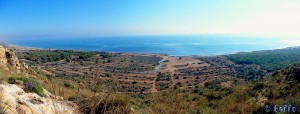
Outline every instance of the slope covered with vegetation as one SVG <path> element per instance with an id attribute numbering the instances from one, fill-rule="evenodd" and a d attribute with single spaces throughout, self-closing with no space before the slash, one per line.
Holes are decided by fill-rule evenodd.
<path id="1" fill-rule="evenodd" d="M 78 51 L 60 50 L 37 50 L 33 51 L 30 51 L 22 53 L 17 53 L 20 60 L 21 59 L 25 59 L 35 63 L 39 63 L 52 62 L 63 60 L 70 61 L 76 57 L 80 60 L 86 60 L 91 57 L 96 55 L 98 53 L 94 52 L 90 52 Z"/>
<path id="2" fill-rule="evenodd" d="M 248 52 L 244 53 L 240 53 L 228 55 L 225 55 L 228 59 L 238 64 L 255 64 L 261 66 L 261 68 L 268 71 L 268 72 L 272 72 L 288 66 L 289 65 L 297 63 L 300 63 L 300 48 L 298 47 L 294 47 L 296 48 L 290 48 L 274 50 L 260 51 Z"/>
<path id="3" fill-rule="evenodd" d="M 5 81 L 14 83 L 19 80 L 24 81 L 30 81 L 36 83 L 46 89 L 53 94 L 78 104 L 82 113 L 150 113 L 165 114 L 188 113 L 192 114 L 205 113 L 218 113 L 222 114 L 233 113 L 264 113 L 264 105 L 283 105 L 285 104 L 300 107 L 299 101 L 300 93 L 300 64 L 292 65 L 277 71 L 273 68 L 273 73 L 257 81 L 253 82 L 236 83 L 231 86 L 223 86 L 217 81 L 223 79 L 214 80 L 211 82 L 206 82 L 203 87 L 194 85 L 183 87 L 177 85 L 173 88 L 148 94 L 142 91 L 126 92 L 121 92 L 114 87 L 125 87 L 126 84 L 133 88 L 139 86 L 152 86 L 150 81 L 143 79 L 143 77 L 137 77 L 139 70 L 150 76 L 150 73 L 144 72 L 154 68 L 156 61 L 161 59 L 153 56 L 138 56 L 119 54 L 98 53 L 80 52 L 48 51 L 38 51 L 38 53 L 31 52 L 27 53 L 18 53 L 22 61 L 33 61 L 31 65 L 38 64 L 42 64 L 34 61 L 36 60 L 42 63 L 48 65 L 60 63 L 58 68 L 52 71 L 60 70 L 68 64 L 71 66 L 77 65 L 78 66 L 94 64 L 98 62 L 97 68 L 102 67 L 107 70 L 108 68 L 119 67 L 114 71 L 121 72 L 118 74 L 126 74 L 133 73 L 134 78 L 130 79 L 123 78 L 123 75 L 115 78 L 115 82 L 110 78 L 118 76 L 117 73 L 112 73 L 102 76 L 102 73 L 89 77 L 89 73 L 95 70 L 90 67 L 83 67 L 87 73 L 77 76 L 71 73 L 63 75 L 54 74 L 50 75 L 49 71 L 45 71 L 42 67 L 36 68 L 30 67 L 26 69 L 22 69 L 20 73 L 15 73 L 2 69 L 0 71 L 0 79 Z M 233 75 L 229 71 L 237 72 L 236 76 L 248 76 L 253 70 L 260 71 L 255 65 L 246 67 L 244 65 L 236 66 L 222 57 L 215 58 L 202 58 L 203 64 L 209 64 L 201 68 L 216 68 L 207 71 L 208 74 L 219 74 L 221 78 L 224 74 Z M 250 63 L 260 65 L 257 61 L 267 64 L 268 56 L 273 56 L 268 59 L 276 58 L 275 61 L 283 60 L 281 61 L 289 63 L 279 68 L 286 66 L 295 62 L 290 60 L 297 60 L 296 54 L 296 49 L 287 49 L 290 53 L 279 50 L 277 57 L 267 50 L 266 56 L 261 52 L 253 52 L 254 54 L 259 53 L 261 57 L 254 58 L 256 63 Z M 127 72 L 133 70 L 127 70 L 133 66 L 138 66 L 142 63 L 147 63 L 132 72 Z M 55 58 L 61 56 L 58 60 L 44 61 L 40 58 Z M 136 83 L 130 83 L 128 82 L 120 83 L 125 80 L 131 80 Z M 192 73 L 198 72 L 202 74 L 206 73 L 196 69 Z M 252 57 L 251 53 L 247 53 L 244 57 Z M 80 55 L 85 55 L 86 60 L 81 59 Z M 153 77 L 148 80 L 159 80 Z M 291 55 L 278 54 L 280 52 Z M 121 66 L 126 63 L 130 66 Z M 246 72 L 243 69 L 250 67 Z M 67 61 L 70 56 L 71 62 Z M 224 73 L 216 72 L 218 71 L 224 71 Z M 237 55 L 229 55 L 225 57 L 233 56 Z M 112 64 L 114 63 L 124 63 L 122 64 Z M 34 90 L 29 92 L 39 92 Z M 287 60 L 280 57 L 286 57 Z M 87 60 L 92 60 L 91 62 L 87 62 Z M 242 65 L 247 63 L 238 63 Z M 242 70 L 236 70 L 241 67 Z M 107 81 L 98 81 L 103 79 Z M 95 77 L 99 75 L 103 77 Z M 143 81 L 135 81 L 139 79 Z M 190 67 L 185 68 L 190 70 Z M 95 69 L 97 71 L 102 69 Z M 124 68 L 126 72 L 122 71 Z M 33 60 L 29 59 L 36 58 Z M 225 68 L 228 70 L 223 70 Z"/>
<path id="4" fill-rule="evenodd" d="M 164 92 L 138 97 L 141 101 L 140 111 L 142 112 L 147 111 L 151 113 L 171 114 L 172 113 L 187 113 L 196 114 L 200 113 L 209 114 L 213 114 L 217 113 L 219 114 L 240 113 L 266 113 L 264 109 L 266 105 L 274 106 L 275 105 L 281 106 L 286 105 L 290 105 L 296 107 L 300 107 L 300 102 L 298 98 L 300 97 L 300 64 L 296 65 L 293 65 L 278 71 L 271 75 L 266 77 L 259 81 L 250 83 L 242 84 L 227 88 L 223 88 L 219 86 L 214 86 L 210 88 L 200 88 L 178 89 L 166 92 Z M 273 114 L 273 111 L 269 112 Z"/>

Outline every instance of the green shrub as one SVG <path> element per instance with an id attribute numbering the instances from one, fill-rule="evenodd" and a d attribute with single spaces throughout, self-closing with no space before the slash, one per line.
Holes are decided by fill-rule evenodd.
<path id="1" fill-rule="evenodd" d="M 195 88 L 193 92 L 198 94 L 199 95 L 203 95 L 203 91 L 201 89 L 197 88 L 196 89 Z"/>
<path id="2" fill-rule="evenodd" d="M 112 74 L 108 73 L 104 73 L 104 76 L 107 77 L 112 77 Z"/>
<path id="3" fill-rule="evenodd" d="M 15 84 L 16 83 L 16 79 L 12 77 L 8 78 L 8 83 L 11 84 Z"/>
<path id="4" fill-rule="evenodd" d="M 64 85 L 67 89 L 68 88 L 73 89 L 74 87 L 71 83 L 67 82 L 65 82 Z"/>
<path id="5" fill-rule="evenodd" d="M 42 85 L 38 82 L 32 79 L 24 77 L 18 77 L 20 78 L 16 78 L 16 80 L 19 80 L 23 81 L 24 89 L 25 92 L 33 92 L 39 95 L 40 96 L 44 96 L 44 91 Z"/>
<path id="6" fill-rule="evenodd" d="M 206 93 L 203 95 L 209 100 L 218 100 L 222 99 L 222 96 L 218 93 L 220 92 L 212 92 L 214 91 Z"/>

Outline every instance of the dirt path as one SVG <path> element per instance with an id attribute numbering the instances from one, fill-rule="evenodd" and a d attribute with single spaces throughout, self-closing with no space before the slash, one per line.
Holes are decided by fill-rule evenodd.
<path id="1" fill-rule="evenodd" d="M 159 92 L 158 91 L 156 88 L 156 82 L 157 76 L 153 81 L 151 89 L 150 88 L 151 93 Z"/>
<path id="2" fill-rule="evenodd" d="M 156 66 L 154 70 L 154 72 L 156 72 L 155 76 L 156 74 L 156 76 L 152 82 L 152 86 L 150 90 L 152 94 L 153 93 L 158 92 L 158 90 L 156 88 L 156 82 L 158 73 L 161 72 L 164 64 L 164 61 L 167 60 L 168 57 L 167 56 L 163 56 L 163 59 L 159 61 L 159 65 Z"/>
<path id="3" fill-rule="evenodd" d="M 166 63 L 166 66 L 164 70 L 163 68 L 163 72 L 165 73 L 169 73 L 170 75 L 170 79 L 172 84 L 171 87 L 174 87 L 176 84 L 175 78 L 174 78 L 176 70 L 178 69 L 187 68 L 203 66 L 207 66 L 209 65 L 201 62 L 204 62 L 197 59 L 195 59 L 191 57 L 185 57 L 181 58 L 177 57 L 168 57 L 166 60 L 170 61 Z M 178 66 L 179 64 L 180 68 L 176 67 L 177 66 Z M 199 64 L 200 63 L 202 64 Z"/>
<path id="4" fill-rule="evenodd" d="M 170 61 L 166 64 L 166 70 L 165 68 L 166 72 L 169 72 L 172 85 L 171 87 L 174 87 L 175 83 L 174 77 L 175 71 L 174 64 L 173 64 L 176 59 L 177 58 L 169 57 L 166 59 Z"/>
<path id="5" fill-rule="evenodd" d="M 164 56 L 163 55 L 163 59 L 159 61 L 159 65 L 156 66 L 154 70 L 154 72 L 158 72 L 157 73 L 162 71 L 163 65 L 164 65 L 164 61 L 167 60 L 168 57 Z"/>
<path id="6" fill-rule="evenodd" d="M 174 76 L 175 76 L 175 72 L 177 69 L 184 68 L 196 67 L 203 66 L 210 66 L 204 62 L 197 59 L 190 57 L 186 57 L 180 58 L 178 57 L 162 56 L 163 58 L 160 62 L 159 60 L 159 65 L 155 67 L 154 73 L 155 71 L 158 75 L 159 72 L 166 73 L 168 73 L 170 75 L 171 87 L 172 89 L 176 84 L 176 82 Z M 157 77 L 155 77 L 155 79 L 153 81 L 151 90 L 150 90 L 152 93 L 157 92 L 156 85 L 156 81 Z M 165 62 L 166 61 L 168 62 Z M 178 67 L 179 66 L 181 67 Z"/>

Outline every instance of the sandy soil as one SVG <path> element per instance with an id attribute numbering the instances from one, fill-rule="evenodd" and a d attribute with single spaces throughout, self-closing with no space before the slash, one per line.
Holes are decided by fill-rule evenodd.
<path id="1" fill-rule="evenodd" d="M 201 61 L 198 59 L 196 59 L 192 57 L 167 57 L 166 60 L 169 61 L 165 63 L 165 66 L 163 70 L 162 71 L 162 72 L 167 73 L 169 73 L 171 77 L 172 87 L 177 83 L 175 82 L 179 82 L 177 81 L 175 81 L 174 76 L 175 72 L 177 69 L 186 68 L 190 68 L 204 66 L 208 66 L 210 65 L 206 63 L 202 61 Z M 184 81 L 186 81 L 185 79 Z"/>

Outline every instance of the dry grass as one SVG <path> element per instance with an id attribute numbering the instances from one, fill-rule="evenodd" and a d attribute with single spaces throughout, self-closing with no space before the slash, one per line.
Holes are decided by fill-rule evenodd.
<path id="1" fill-rule="evenodd" d="M 115 93 L 101 93 L 99 94 L 98 94 L 88 98 L 80 100 L 78 104 L 82 104 L 79 106 L 81 107 L 81 111 L 87 114 L 104 114 L 102 113 L 109 114 L 117 114 L 128 113 L 131 111 L 129 105 L 129 101 L 128 97 L 121 94 Z"/>
<path id="2" fill-rule="evenodd" d="M 10 110 L 9 107 L 7 106 L 7 101 L 4 99 L 4 96 L 2 95 L 2 93 L 0 93 L 0 114 L 4 114 Z M 1 90 L 0 91 L 1 92 Z M 1 88 L 0 88 L 1 89 Z"/>

